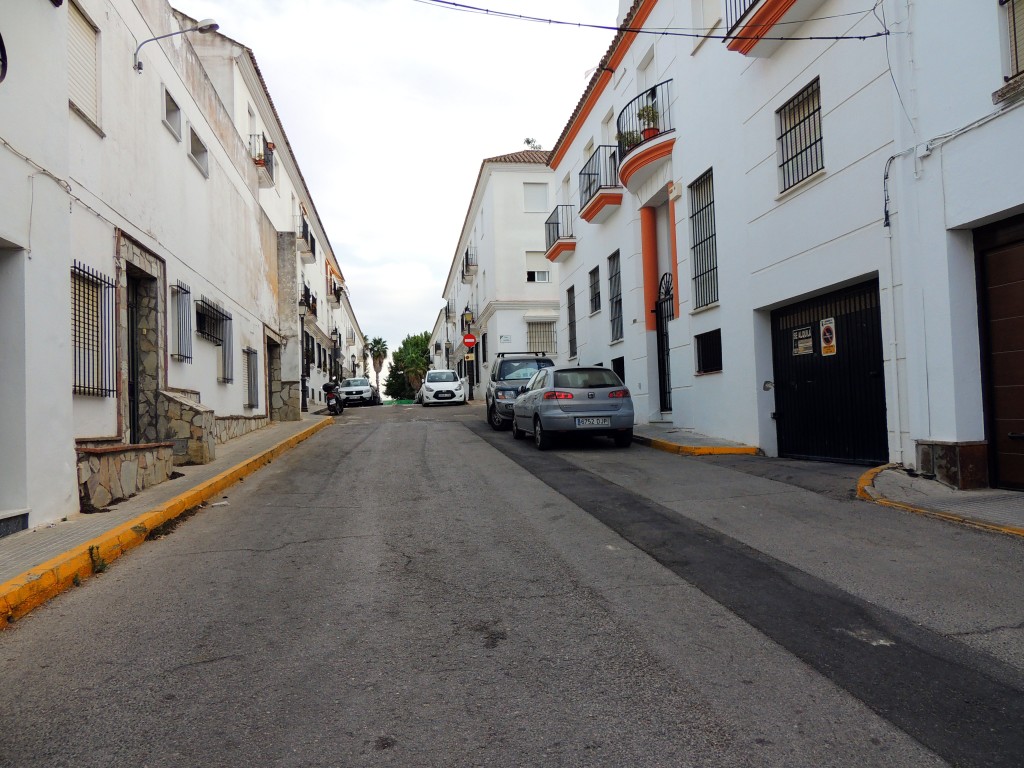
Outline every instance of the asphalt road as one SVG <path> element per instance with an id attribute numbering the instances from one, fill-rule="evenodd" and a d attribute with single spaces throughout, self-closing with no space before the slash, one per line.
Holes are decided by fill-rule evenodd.
<path id="1" fill-rule="evenodd" d="M 598 441 L 542 453 L 486 426 L 480 407 L 350 409 L 330 427 L 231 490 L 225 498 L 0 634 L 0 766 L 842 766 L 1023 765 L 1024 549 L 1016 540 L 959 528 L 847 499 L 842 471 L 829 477 L 792 463 L 686 458 Z"/>

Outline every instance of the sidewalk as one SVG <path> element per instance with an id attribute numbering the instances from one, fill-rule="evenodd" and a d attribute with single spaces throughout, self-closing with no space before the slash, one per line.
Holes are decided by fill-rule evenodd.
<path id="1" fill-rule="evenodd" d="M 1024 536 L 1024 492 L 990 489 L 963 491 L 952 489 L 936 481 L 912 475 L 897 465 L 886 465 L 864 472 L 857 485 L 857 498 L 885 506 L 1001 533 Z M 710 437 L 666 423 L 654 423 L 634 427 L 634 441 L 664 451 L 685 455 L 760 454 L 757 448 Z"/>
<path id="2" fill-rule="evenodd" d="M 148 489 L 101 512 L 89 514 L 75 513 L 64 521 L 0 538 L 0 629 L 62 591 L 79 582 L 145 540 L 148 534 L 160 525 L 205 502 L 333 422 L 333 418 L 304 413 L 300 422 L 273 422 L 270 426 L 217 446 L 215 460 L 206 465 L 175 467 L 180 476 Z"/>

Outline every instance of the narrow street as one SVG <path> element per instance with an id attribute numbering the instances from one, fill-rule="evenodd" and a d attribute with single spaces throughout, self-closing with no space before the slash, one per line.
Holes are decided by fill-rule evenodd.
<path id="1" fill-rule="evenodd" d="M 486 425 L 479 402 L 466 407 L 349 409 L 329 427 L 230 490 L 223 498 L 0 634 L 0 765 L 5 766 L 809 766 L 1024 766 L 1024 547 L 1019 539 L 978 532 L 852 500 L 843 490 L 859 469 L 741 457 L 683 458 L 636 446 L 624 451 L 603 440 L 542 452 Z"/>

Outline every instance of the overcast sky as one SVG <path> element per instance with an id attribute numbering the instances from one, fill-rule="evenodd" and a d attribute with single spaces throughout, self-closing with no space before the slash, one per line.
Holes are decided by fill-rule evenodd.
<path id="1" fill-rule="evenodd" d="M 550 150 L 567 122 L 597 64 L 612 40 L 614 32 L 525 22 L 450 10 L 416 0 L 172 0 L 173 5 L 194 18 L 215 18 L 222 33 L 250 47 L 255 54 L 348 285 L 359 324 L 366 335 L 383 337 L 393 351 L 408 334 L 430 330 L 443 302 L 440 298 L 482 159 L 525 149 L 523 139 L 531 137 Z M 523 15 L 614 26 L 619 0 L 469 0 L 469 4 Z"/>

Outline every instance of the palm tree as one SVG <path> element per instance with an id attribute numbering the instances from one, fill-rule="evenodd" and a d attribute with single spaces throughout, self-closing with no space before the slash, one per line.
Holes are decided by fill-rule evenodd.
<path id="1" fill-rule="evenodd" d="M 388 352 L 387 342 L 382 337 L 374 337 L 369 343 L 366 348 L 372 360 L 376 376 L 376 383 L 378 392 L 380 391 L 379 378 L 384 362 L 387 358 Z"/>

